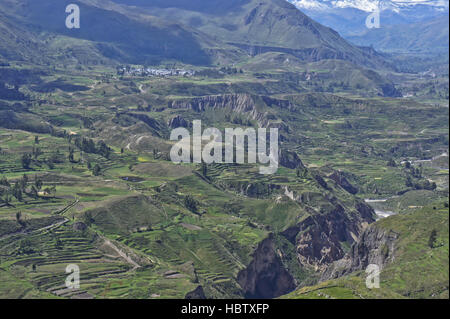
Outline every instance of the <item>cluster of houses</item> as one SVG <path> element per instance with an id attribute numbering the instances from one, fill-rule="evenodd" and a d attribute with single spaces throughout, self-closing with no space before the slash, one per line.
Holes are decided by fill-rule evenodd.
<path id="1" fill-rule="evenodd" d="M 125 75 L 126 76 L 154 76 L 158 77 L 177 76 L 191 76 L 195 75 L 195 70 L 173 69 L 157 69 L 141 67 L 134 67 L 126 66 L 124 67 L 119 67 L 117 70 L 117 74 L 121 76 Z"/>

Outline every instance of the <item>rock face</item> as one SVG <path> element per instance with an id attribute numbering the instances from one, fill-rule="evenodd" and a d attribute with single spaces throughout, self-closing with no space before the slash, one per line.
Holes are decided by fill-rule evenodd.
<path id="1" fill-rule="evenodd" d="M 329 176 L 327 177 L 333 180 L 340 186 L 348 192 L 352 194 L 356 194 L 358 191 L 358 189 L 352 185 L 340 171 L 335 171 Z"/>
<path id="2" fill-rule="evenodd" d="M 280 153 L 279 159 L 280 165 L 281 165 L 287 168 L 294 169 L 299 168 L 303 168 L 305 167 L 301 160 L 297 154 L 297 153 L 285 150 L 281 150 Z"/>
<path id="3" fill-rule="evenodd" d="M 281 188 L 279 185 L 267 183 L 259 182 L 237 181 L 230 181 L 224 182 L 219 183 L 220 186 L 240 194 L 246 196 L 253 198 L 265 198 L 269 196 L 274 192 L 280 190 Z"/>
<path id="4" fill-rule="evenodd" d="M 363 202 L 356 201 L 352 210 L 335 198 L 331 197 L 326 200 L 320 193 L 307 193 L 297 194 L 286 186 L 285 195 L 302 206 L 310 214 L 295 225 L 287 229 L 279 234 L 292 244 L 293 252 L 296 256 L 297 266 L 285 264 L 283 256 L 286 252 L 280 251 L 272 234 L 260 244 L 253 254 L 253 259 L 247 267 L 238 274 L 238 281 L 242 288 L 244 295 L 249 298 L 273 298 L 289 292 L 303 283 L 296 281 L 302 279 L 293 276 L 294 268 L 314 270 L 319 274 L 325 271 L 335 262 L 344 258 L 345 252 L 342 243 L 355 243 L 366 225 L 375 221 L 375 214 L 372 208 Z M 365 250 L 361 255 L 367 254 Z"/>
<path id="5" fill-rule="evenodd" d="M 289 101 L 276 99 L 263 96 L 257 96 L 249 94 L 225 94 L 221 95 L 214 95 L 185 99 L 173 100 L 168 102 L 168 107 L 174 109 L 189 109 L 198 112 L 203 112 L 208 108 L 227 108 L 234 112 L 245 114 L 251 119 L 258 121 L 261 127 L 269 126 L 268 125 L 270 121 L 264 108 L 270 108 L 274 107 L 287 108 L 291 107 L 291 103 Z M 280 127 L 285 130 L 288 128 Z"/>
<path id="6" fill-rule="evenodd" d="M 334 197 L 327 197 L 320 193 L 306 192 L 298 194 L 285 187 L 285 195 L 303 207 L 308 214 L 295 225 L 278 234 L 292 244 L 293 253 L 296 255 L 297 265 L 285 264 L 284 256 L 287 252 L 275 245 L 280 242 L 274 240 L 274 234 L 263 241 L 254 252 L 253 259 L 246 269 L 241 271 L 238 276 L 238 281 L 241 286 L 246 297 L 255 298 L 272 298 L 287 292 L 297 285 L 302 285 L 301 278 L 293 276 L 295 268 L 310 271 L 316 271 L 318 275 L 326 270 L 335 262 L 344 258 L 345 254 L 343 243 L 353 244 L 357 241 L 359 236 L 367 225 L 375 221 L 375 214 L 373 209 L 362 201 L 353 202 L 353 208 Z M 368 253 L 364 251 L 361 255 Z"/>
<path id="7" fill-rule="evenodd" d="M 199 98 L 185 99 L 170 101 L 168 105 L 169 108 L 178 109 L 190 109 L 199 112 L 205 111 L 208 108 L 223 108 L 228 107 L 235 111 L 244 112 L 249 112 L 253 111 L 255 107 L 255 103 L 253 97 L 248 94 L 226 94 L 224 95 L 215 95 L 200 97 Z"/>
<path id="8" fill-rule="evenodd" d="M 154 129 L 157 134 L 158 135 L 159 135 L 158 132 L 161 131 L 162 127 L 160 123 L 156 120 L 144 114 L 141 114 L 129 113 L 129 115 L 143 122 L 149 126 L 150 128 Z"/>
<path id="9" fill-rule="evenodd" d="M 284 266 L 280 258 L 276 252 L 272 235 L 261 242 L 253 255 L 253 260 L 246 269 L 242 270 L 238 275 L 238 282 L 242 288 L 246 298 L 261 298 L 265 299 L 270 298 L 274 298 L 290 292 L 295 289 L 296 284 L 294 279 Z"/>
<path id="10" fill-rule="evenodd" d="M 169 120 L 168 122 L 168 126 L 173 129 L 180 127 L 188 128 L 189 126 L 188 122 L 182 117 L 179 115 L 177 115 Z"/>
<path id="11" fill-rule="evenodd" d="M 381 269 L 387 264 L 393 261 L 395 257 L 395 243 L 399 236 L 399 235 L 391 230 L 385 230 L 378 227 L 374 224 L 366 228 L 356 243 L 352 246 L 350 251 L 342 259 L 335 262 L 322 274 L 321 281 L 337 278 L 351 273 L 357 271 L 366 269 L 369 264 L 377 264 Z"/>
<path id="12" fill-rule="evenodd" d="M 331 263 L 344 257 L 345 253 L 341 244 L 343 242 L 355 242 L 361 230 L 363 224 L 374 222 L 373 209 L 364 207 L 367 211 L 350 214 L 338 203 L 334 203 L 334 208 L 326 213 L 319 214 L 313 213 L 295 226 L 287 229 L 281 234 L 287 239 L 296 246 L 297 255 L 300 264 L 304 266 L 308 265 L 320 269 L 324 269 Z M 360 203 L 362 209 L 365 204 Z"/>

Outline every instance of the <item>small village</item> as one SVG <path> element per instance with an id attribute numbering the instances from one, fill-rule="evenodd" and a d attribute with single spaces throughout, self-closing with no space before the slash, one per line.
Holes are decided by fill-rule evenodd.
<path id="1" fill-rule="evenodd" d="M 122 66 L 117 69 L 117 74 L 121 76 L 139 76 L 158 77 L 181 76 L 187 76 L 187 77 L 195 75 L 195 70 L 175 69 L 154 69 L 152 68 L 140 67 Z"/>

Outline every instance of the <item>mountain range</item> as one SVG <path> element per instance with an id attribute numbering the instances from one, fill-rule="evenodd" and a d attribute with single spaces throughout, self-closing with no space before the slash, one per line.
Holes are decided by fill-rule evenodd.
<path id="1" fill-rule="evenodd" d="M 444 11 L 449 9 L 449 2 L 445 0 L 374 0 L 289 0 L 298 7 L 304 9 L 326 10 L 342 8 L 353 8 L 367 12 L 371 12 L 379 7 L 383 10 L 389 10 L 397 12 L 405 12 L 405 11 L 419 8 L 423 10 L 425 8 L 435 11 Z"/>
<path id="2" fill-rule="evenodd" d="M 288 53 L 309 62 L 325 59 L 341 59 L 360 65 L 371 67 L 379 67 L 388 65 L 383 57 L 372 50 L 352 45 L 333 30 L 314 21 L 304 14 L 293 5 L 283 0 L 237 0 L 224 2 L 220 0 L 200 1 L 170 0 L 116 0 L 110 1 L 82 0 L 78 1 L 81 10 L 82 24 L 81 29 L 66 29 L 64 22 L 66 17 L 65 8 L 71 1 L 44 0 L 39 2 L 28 0 L 4 0 L 0 5 L 2 14 L 0 29 L 3 41 L 0 45 L 0 57 L 35 61 L 52 60 L 70 61 L 75 60 L 85 63 L 101 64 L 110 62 L 158 64 L 165 60 L 173 60 L 188 64 L 201 65 L 226 64 L 256 54 L 268 52 L 279 52 Z"/>
<path id="3" fill-rule="evenodd" d="M 408 1 L 392 0 L 339 0 L 335 1 L 329 0 L 288 0 L 309 16 L 321 23 L 334 29 L 351 42 L 358 45 L 368 45 L 383 51 L 398 51 L 411 53 L 424 52 L 441 53 L 446 46 L 448 52 L 448 28 L 449 0 L 412 0 Z M 367 29 L 366 20 L 371 12 L 377 9 L 380 11 L 380 28 Z"/>

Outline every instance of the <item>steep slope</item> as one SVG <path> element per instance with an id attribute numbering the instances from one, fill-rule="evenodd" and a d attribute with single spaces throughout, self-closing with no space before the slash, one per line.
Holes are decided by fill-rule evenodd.
<path id="1" fill-rule="evenodd" d="M 369 226 L 362 234 L 359 240 L 352 248 L 345 258 L 337 262 L 323 274 L 322 283 L 312 287 L 304 287 L 286 297 L 291 298 L 438 298 L 448 298 L 449 280 L 448 265 L 448 207 L 441 203 L 409 213 L 393 216 L 383 219 Z M 368 289 L 365 285 L 366 274 L 365 270 L 369 264 L 377 264 L 381 269 L 379 289 Z"/>
<path id="2" fill-rule="evenodd" d="M 334 29 L 345 37 L 358 35 L 362 32 L 367 31 L 365 21 L 369 14 L 378 8 L 380 11 L 380 20 L 382 28 L 388 25 L 406 25 L 431 20 L 448 12 L 448 1 L 444 0 L 428 0 L 409 1 L 387 0 L 380 1 L 375 0 L 288 0 L 309 16 L 319 22 Z"/>
<path id="3" fill-rule="evenodd" d="M 355 47 L 340 37 L 338 33 L 312 20 L 285 0 L 241 0 L 231 1 L 211 0 L 204 4 L 199 1 L 173 0 L 169 1 L 147 0 L 134 0 L 130 1 L 120 0 L 112 0 L 117 3 L 135 6 L 135 12 L 141 12 L 167 19 L 173 19 L 195 28 L 213 37 L 241 48 L 253 55 L 268 52 L 281 52 L 290 53 L 307 61 L 314 61 L 333 58 L 347 60 L 362 65 L 379 67 L 386 64 L 383 58 L 373 51 Z"/>
<path id="4" fill-rule="evenodd" d="M 448 52 L 449 44 L 449 17 L 448 14 L 434 19 L 430 21 L 404 25 L 392 26 L 386 26 L 382 28 L 369 30 L 360 35 L 347 38 L 352 42 L 359 45 L 372 46 L 377 50 L 406 53 L 410 52 L 419 53 L 432 53 Z"/>
<path id="5" fill-rule="evenodd" d="M 56 61 L 65 64 L 110 64 L 114 62 L 157 65 L 169 61 L 175 61 L 195 65 L 230 64 L 249 56 L 267 52 L 280 52 L 292 54 L 305 61 L 316 61 L 326 59 L 340 59 L 368 67 L 381 68 L 390 66 L 383 57 L 370 48 L 358 48 L 340 37 L 338 33 L 312 20 L 285 0 L 239 0 L 223 2 L 219 0 L 203 1 L 172 0 L 168 1 L 150 0 L 114 0 L 108 1 L 80 0 L 81 29 L 67 29 L 65 25 L 65 8 L 71 1 L 44 0 L 39 2 L 28 0 L 5 0 L 0 5 L 1 12 L 0 33 L 4 40 L 0 47 L 0 56 L 6 59 L 16 59 L 48 64 Z"/>
<path id="6" fill-rule="evenodd" d="M 185 27 L 171 21 L 167 22 L 153 17 L 133 14 L 107 1 L 93 1 L 87 0 L 79 1 L 81 16 L 81 29 L 67 29 L 65 25 L 66 14 L 64 9 L 72 1 L 64 1 L 46 0 L 37 2 L 28 0 L 4 0 L 0 5 L 2 13 L 0 30 L 4 36 L 6 45 L 0 47 L 5 58 L 15 57 L 26 57 L 26 53 L 31 51 L 28 47 L 30 42 L 47 55 L 59 53 L 63 55 L 73 55 L 82 48 L 87 51 L 86 55 L 92 54 L 103 58 L 128 63 L 140 63 L 157 64 L 162 61 L 171 59 L 191 64 L 209 65 L 219 54 L 210 48 L 221 47 L 221 52 L 226 51 L 227 46 L 220 44 L 200 32 Z"/>

